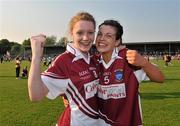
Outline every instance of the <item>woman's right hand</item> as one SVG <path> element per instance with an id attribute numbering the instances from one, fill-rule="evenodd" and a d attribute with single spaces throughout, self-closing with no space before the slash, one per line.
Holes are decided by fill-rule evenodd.
<path id="1" fill-rule="evenodd" d="M 32 52 L 32 58 L 31 65 L 29 73 L 28 82 L 28 86 L 29 96 L 31 101 L 40 101 L 47 95 L 48 91 L 47 87 L 46 87 L 41 78 L 41 60 L 43 53 L 43 51 L 46 39 L 46 36 L 42 34 L 36 36 L 32 36 L 30 39 Z"/>
<path id="2" fill-rule="evenodd" d="M 39 35 L 30 37 L 32 38 L 30 38 L 32 53 L 32 58 L 36 58 L 34 59 L 38 58 L 39 59 L 40 58 L 41 59 L 43 55 L 44 45 L 45 47 L 46 36 L 42 34 Z"/>

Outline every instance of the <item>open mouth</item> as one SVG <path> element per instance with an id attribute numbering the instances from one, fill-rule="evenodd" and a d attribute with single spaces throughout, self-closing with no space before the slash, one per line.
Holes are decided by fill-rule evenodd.
<path id="1" fill-rule="evenodd" d="M 98 46 L 103 47 L 105 47 L 107 45 L 103 43 L 98 43 Z"/>

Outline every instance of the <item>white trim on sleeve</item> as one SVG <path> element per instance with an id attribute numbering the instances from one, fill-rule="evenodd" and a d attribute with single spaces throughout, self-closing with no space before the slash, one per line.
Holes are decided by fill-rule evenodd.
<path id="1" fill-rule="evenodd" d="M 144 80 L 149 80 L 149 79 L 144 70 L 142 69 L 134 71 L 134 73 L 139 83 L 140 83 Z"/>
<path id="2" fill-rule="evenodd" d="M 41 75 L 41 78 L 43 82 L 48 89 L 49 91 L 46 97 L 50 99 L 54 99 L 61 94 L 64 94 L 66 90 L 69 80 L 70 79 L 60 79 L 52 78 L 47 76 Z"/>

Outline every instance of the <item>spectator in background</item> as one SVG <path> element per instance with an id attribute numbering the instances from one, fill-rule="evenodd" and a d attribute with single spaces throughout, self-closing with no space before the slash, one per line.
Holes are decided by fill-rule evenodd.
<path id="1" fill-rule="evenodd" d="M 28 78 L 28 71 L 27 66 L 23 68 L 22 75 L 23 79 L 24 77 Z"/>
<path id="2" fill-rule="evenodd" d="M 17 57 L 15 63 L 16 75 L 16 79 L 20 79 L 20 66 L 21 62 L 19 58 L 20 57 Z"/>
<path id="3" fill-rule="evenodd" d="M 43 66 L 47 66 L 47 61 L 45 57 L 42 58 L 43 64 Z"/>
<path id="4" fill-rule="evenodd" d="M 3 55 L 1 58 L 1 63 L 3 63 Z"/>
<path id="5" fill-rule="evenodd" d="M 31 56 L 28 56 L 28 61 L 31 62 Z"/>
<path id="6" fill-rule="evenodd" d="M 171 56 L 169 55 L 164 55 L 164 59 L 165 67 L 169 66 L 170 63 L 171 65 Z"/>
<path id="7" fill-rule="evenodd" d="M 49 66 L 51 64 L 52 60 L 52 58 L 50 57 L 47 58 L 48 63 L 47 66 Z"/>

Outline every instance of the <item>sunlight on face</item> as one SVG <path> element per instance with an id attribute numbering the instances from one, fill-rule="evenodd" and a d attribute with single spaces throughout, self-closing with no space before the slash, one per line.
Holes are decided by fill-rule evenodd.
<path id="1" fill-rule="evenodd" d="M 95 27 L 93 23 L 94 22 L 88 21 L 80 20 L 82 21 L 78 21 L 74 26 L 71 34 L 72 34 L 73 41 L 75 48 L 76 48 L 80 51 L 84 53 L 87 53 L 90 49 L 94 40 L 95 34 Z"/>
<path id="2" fill-rule="evenodd" d="M 116 29 L 114 27 L 106 25 L 102 25 L 99 30 L 97 36 L 96 40 L 96 44 L 97 50 L 101 53 L 105 53 L 112 52 L 115 47 L 117 46 L 118 42 L 116 39 Z"/>

